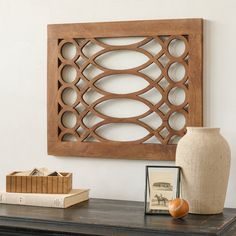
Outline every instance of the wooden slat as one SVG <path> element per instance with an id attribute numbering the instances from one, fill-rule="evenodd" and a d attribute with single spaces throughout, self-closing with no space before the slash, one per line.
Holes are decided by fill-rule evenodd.
<path id="1" fill-rule="evenodd" d="M 53 183 L 52 186 L 53 184 L 52 189 L 53 193 L 57 193 L 58 191 L 58 177 L 57 176 L 53 176 L 52 179 Z"/>
<path id="2" fill-rule="evenodd" d="M 16 176 L 11 176 L 11 192 L 16 192 Z"/>
<path id="3" fill-rule="evenodd" d="M 58 193 L 63 193 L 63 177 L 58 177 Z"/>
<path id="4" fill-rule="evenodd" d="M 31 182 L 32 186 L 31 189 L 32 187 L 32 193 L 37 193 L 37 176 L 32 176 L 32 184 Z"/>
<path id="5" fill-rule="evenodd" d="M 20 176 L 16 176 L 16 192 L 21 193 L 22 191 L 22 177 Z"/>
<path id="6" fill-rule="evenodd" d="M 6 192 L 11 192 L 11 176 L 7 175 L 6 178 Z"/>
<path id="7" fill-rule="evenodd" d="M 27 181 L 27 193 L 31 193 L 32 191 L 32 176 L 27 176 L 26 181 L 27 179 L 26 183 Z"/>
<path id="8" fill-rule="evenodd" d="M 69 181 L 68 177 L 64 177 L 63 180 L 63 193 L 68 193 L 68 189 Z"/>
<path id="9" fill-rule="evenodd" d="M 22 192 L 25 193 L 27 192 L 27 176 L 22 176 Z"/>
<path id="10" fill-rule="evenodd" d="M 53 193 L 53 177 L 51 176 L 49 176 L 47 177 L 48 181 L 48 193 Z"/>
<path id="11" fill-rule="evenodd" d="M 73 182 L 72 176 L 71 172 L 68 176 L 68 184 L 67 193 L 71 191 L 72 190 Z"/>
<path id="12" fill-rule="evenodd" d="M 44 177 L 42 183 L 43 186 L 42 193 L 48 193 L 48 177 Z"/>
<path id="13" fill-rule="evenodd" d="M 44 177 L 40 176 L 37 176 L 36 179 L 36 192 L 38 193 L 42 193 L 43 189 L 42 191 L 42 178 Z"/>

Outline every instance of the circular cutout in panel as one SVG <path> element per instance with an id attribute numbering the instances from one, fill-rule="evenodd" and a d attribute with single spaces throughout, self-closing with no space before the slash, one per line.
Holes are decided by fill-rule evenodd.
<path id="1" fill-rule="evenodd" d="M 61 53 L 62 57 L 68 60 L 69 60 L 73 59 L 76 55 L 76 48 L 74 44 L 69 42 L 68 42 L 64 44 L 61 49 Z"/>
<path id="2" fill-rule="evenodd" d="M 182 40 L 177 38 L 173 38 L 175 39 L 172 39 L 170 43 L 169 42 L 168 50 L 170 54 L 174 57 L 179 57 L 183 55 L 185 51 L 186 47 L 185 42 Z"/>
<path id="3" fill-rule="evenodd" d="M 143 103 L 139 101 L 133 99 L 115 98 L 116 99 L 112 99 L 106 100 L 98 104 L 95 108 L 96 111 L 100 112 L 100 113 L 110 117 L 120 118 L 124 118 L 135 117 L 141 115 L 149 110 L 149 107 Z"/>
<path id="4" fill-rule="evenodd" d="M 75 127 L 77 121 L 76 116 L 73 112 L 67 111 L 62 115 L 62 120 L 61 120 L 64 127 L 68 128 L 72 128 Z"/>
<path id="5" fill-rule="evenodd" d="M 176 62 L 172 64 L 171 65 L 168 70 L 168 74 L 171 80 L 175 81 L 173 82 L 178 82 L 182 80 L 184 77 L 186 72 L 185 69 L 184 65 L 180 63 Z"/>
<path id="6" fill-rule="evenodd" d="M 178 106 L 184 103 L 186 96 L 185 90 L 183 88 L 177 87 L 175 87 L 170 90 L 168 95 L 168 99 L 170 103 L 176 106 Z"/>
<path id="7" fill-rule="evenodd" d="M 77 94 L 75 90 L 69 87 L 68 87 L 64 89 L 61 96 L 63 103 L 67 105 L 72 105 L 76 102 L 77 96 Z"/>
<path id="8" fill-rule="evenodd" d="M 77 73 L 75 68 L 74 67 L 70 65 L 67 65 L 63 67 L 61 74 L 63 81 L 65 81 L 67 83 L 72 83 L 76 78 Z"/>
<path id="9" fill-rule="evenodd" d="M 97 57 L 96 62 L 98 64 L 103 67 L 108 69 L 121 70 L 135 68 L 142 65 L 148 61 L 149 59 L 145 54 L 132 50 L 116 50 L 112 51 L 108 51 Z"/>
<path id="10" fill-rule="evenodd" d="M 184 115 L 182 113 L 178 112 L 174 112 L 174 113 L 170 115 L 172 116 L 170 116 L 168 121 L 171 128 L 177 131 L 181 130 L 185 127 L 186 123 L 186 119 Z"/>
<path id="11" fill-rule="evenodd" d="M 126 94 L 136 92 L 141 90 L 147 87 L 150 84 L 144 79 L 136 75 L 128 74 L 116 74 L 112 75 L 106 76 L 102 78 L 95 82 L 95 86 L 104 91 L 115 94 Z"/>
<path id="12" fill-rule="evenodd" d="M 104 138 L 108 140 L 115 141 L 133 141 L 141 139 L 146 136 L 147 136 L 149 132 L 144 128 L 143 127 L 136 124 L 130 123 L 109 123 L 111 124 L 106 124 L 96 129 L 96 132 L 99 136 Z"/>

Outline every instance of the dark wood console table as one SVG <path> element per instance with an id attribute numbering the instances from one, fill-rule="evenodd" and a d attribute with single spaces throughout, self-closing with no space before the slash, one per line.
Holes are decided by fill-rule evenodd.
<path id="1" fill-rule="evenodd" d="M 223 214 L 206 216 L 202 215 L 189 215 L 183 220 L 175 220 L 168 216 L 163 215 L 153 216 L 144 216 L 143 209 L 144 211 L 143 203 L 139 202 L 106 200 L 102 199 L 90 199 L 89 201 L 64 209 L 48 208 L 24 206 L 10 205 L 0 204 L 0 234 L 5 236 L 10 235 L 70 235 L 82 235 L 131 236 L 144 236 L 191 235 L 220 235 L 231 236 L 236 235 L 236 209 L 225 209 Z"/>

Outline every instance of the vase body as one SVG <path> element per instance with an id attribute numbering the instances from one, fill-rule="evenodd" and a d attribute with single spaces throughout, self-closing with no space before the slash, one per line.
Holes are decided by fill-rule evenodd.
<path id="1" fill-rule="evenodd" d="M 230 166 L 230 149 L 228 143 L 221 135 L 218 128 L 189 127 L 186 134 L 179 142 L 177 146 L 176 157 L 176 165 L 182 167 L 181 182 L 181 190 L 182 198 L 188 201 L 190 208 L 188 212 L 198 214 L 217 214 L 223 211 L 229 176 Z"/>

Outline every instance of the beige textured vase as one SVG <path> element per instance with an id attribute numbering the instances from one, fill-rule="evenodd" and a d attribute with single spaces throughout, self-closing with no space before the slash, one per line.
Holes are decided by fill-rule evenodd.
<path id="1" fill-rule="evenodd" d="M 230 166 L 230 149 L 226 140 L 221 136 L 219 128 L 189 127 L 187 129 L 187 133 L 179 142 L 177 146 L 176 157 L 176 165 L 182 167 L 181 190 L 182 197 L 188 201 L 190 206 L 190 213 L 201 214 L 217 214 L 223 211 L 228 181 Z"/>

